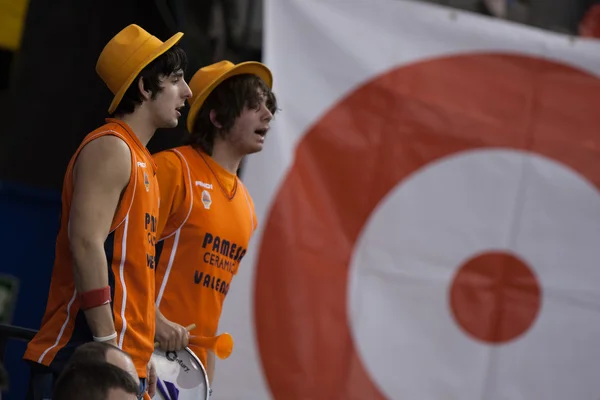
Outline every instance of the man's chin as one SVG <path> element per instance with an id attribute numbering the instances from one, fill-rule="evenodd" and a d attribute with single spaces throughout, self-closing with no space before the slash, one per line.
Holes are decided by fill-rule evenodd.
<path id="1" fill-rule="evenodd" d="M 179 120 L 177 119 L 175 119 L 164 123 L 162 127 L 161 128 L 167 129 L 172 128 L 176 128 L 179 124 Z"/>
<path id="2" fill-rule="evenodd" d="M 248 150 L 246 153 L 246 155 L 248 155 L 260 152 L 263 150 L 264 144 L 257 144 L 248 149 Z"/>

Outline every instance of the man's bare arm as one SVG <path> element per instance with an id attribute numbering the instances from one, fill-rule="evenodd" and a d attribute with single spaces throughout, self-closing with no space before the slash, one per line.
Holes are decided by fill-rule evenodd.
<path id="1" fill-rule="evenodd" d="M 123 191 L 129 182 L 131 171 L 131 153 L 126 144 L 116 136 L 105 136 L 88 143 L 79 153 L 73 172 L 73 194 L 69 222 L 69 231 L 70 247 L 73 259 L 75 286 L 79 294 L 95 289 L 99 289 L 108 286 L 108 268 L 104 246 Z M 93 335 L 97 337 L 109 336 L 115 332 L 110 303 L 84 311 L 86 319 Z M 112 340 L 113 345 L 117 340 Z"/>

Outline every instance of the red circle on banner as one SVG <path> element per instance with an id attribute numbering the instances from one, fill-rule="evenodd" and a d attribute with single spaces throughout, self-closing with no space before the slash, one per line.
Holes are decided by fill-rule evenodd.
<path id="1" fill-rule="evenodd" d="M 471 258 L 458 269 L 451 285 L 450 294 L 450 304 L 453 315 L 460 326 L 472 336 L 484 342 L 498 344 L 510 341 L 525 333 L 531 326 L 538 314 L 541 304 L 541 288 L 533 271 L 517 256 L 505 252 L 489 251 Z"/>
<path id="2" fill-rule="evenodd" d="M 255 314 L 258 345 L 267 381 L 275 398 L 283 400 L 361 398 L 376 400 L 385 398 L 369 376 L 353 343 L 347 312 L 349 267 L 357 238 L 375 207 L 401 181 L 427 164 L 458 152 L 484 148 L 508 148 L 536 152 L 568 166 L 600 188 L 599 114 L 596 109 L 600 103 L 600 79 L 578 70 L 555 62 L 523 56 L 499 54 L 474 54 L 437 59 L 397 68 L 372 79 L 346 96 L 319 120 L 298 143 L 295 161 L 274 200 L 267 218 L 257 260 L 255 290 Z"/>

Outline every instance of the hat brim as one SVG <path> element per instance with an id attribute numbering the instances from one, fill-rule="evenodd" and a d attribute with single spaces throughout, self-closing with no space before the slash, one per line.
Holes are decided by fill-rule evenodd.
<path id="1" fill-rule="evenodd" d="M 111 114 L 114 112 L 121 101 L 125 93 L 129 88 L 133 81 L 144 68 L 153 61 L 179 42 L 184 35 L 182 32 L 178 32 L 166 41 L 144 60 L 132 73 L 117 92 L 116 92 L 107 113 Z"/>
<path id="2" fill-rule="evenodd" d="M 262 79 L 266 83 L 269 88 L 272 88 L 273 82 L 272 72 L 263 64 L 258 62 L 249 61 L 238 64 L 234 67 L 218 77 L 214 80 L 200 93 L 196 97 L 190 107 L 187 118 L 187 130 L 191 133 L 197 115 L 205 100 L 218 85 L 226 79 L 236 75 L 249 74 L 255 75 Z"/>

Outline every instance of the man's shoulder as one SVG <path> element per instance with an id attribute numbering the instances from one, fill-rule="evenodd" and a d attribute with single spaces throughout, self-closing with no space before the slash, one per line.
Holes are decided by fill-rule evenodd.
<path id="1" fill-rule="evenodd" d="M 99 126 L 95 129 L 86 135 L 86 139 L 96 136 L 105 135 L 116 135 L 126 137 L 126 129 L 116 122 L 107 120 L 104 124 Z"/>
<path id="2" fill-rule="evenodd" d="M 126 159 L 128 164 L 131 161 L 132 147 L 128 141 L 127 136 L 119 125 L 114 123 L 108 123 L 99 127 L 85 136 L 80 145 L 78 150 L 73 156 L 73 161 L 77 160 L 88 159 L 103 165 L 107 164 L 121 165 Z"/>
<path id="3" fill-rule="evenodd" d="M 113 142 L 118 138 L 120 142 L 124 142 L 129 148 L 128 138 L 126 132 L 120 125 L 116 123 L 111 122 L 100 126 L 92 131 L 86 134 L 82 140 L 81 140 L 79 148 L 81 149 L 88 144 L 93 141 L 97 139 L 107 137 L 103 140 L 107 140 Z"/>
<path id="4" fill-rule="evenodd" d="M 170 175 L 175 174 L 180 175 L 183 171 L 183 165 L 185 158 L 183 154 L 185 145 L 173 148 L 167 149 L 153 154 L 152 156 L 157 167 L 157 172 L 161 175 L 168 174 Z"/>
<path id="5" fill-rule="evenodd" d="M 180 167 L 183 163 L 187 163 L 189 159 L 190 155 L 190 151 L 194 151 L 189 147 L 191 146 L 184 145 L 168 149 L 155 153 L 152 155 L 157 165 L 166 164 Z"/>

